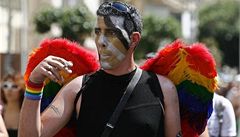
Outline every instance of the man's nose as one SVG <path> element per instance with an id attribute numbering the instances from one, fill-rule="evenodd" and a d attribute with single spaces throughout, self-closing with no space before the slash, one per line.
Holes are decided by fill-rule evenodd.
<path id="1" fill-rule="evenodd" d="M 98 41 L 97 41 L 100 47 L 106 47 L 106 43 L 107 41 L 105 37 L 103 37 L 105 36 L 101 34 L 99 37 Z"/>

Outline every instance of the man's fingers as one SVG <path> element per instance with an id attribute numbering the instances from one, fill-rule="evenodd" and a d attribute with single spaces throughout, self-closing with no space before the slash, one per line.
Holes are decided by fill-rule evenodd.
<path id="1" fill-rule="evenodd" d="M 72 67 L 73 65 L 71 61 L 68 61 L 62 58 L 58 57 L 54 57 L 51 59 L 61 62 L 64 66 L 68 67 Z"/>
<path id="2" fill-rule="evenodd" d="M 60 70 L 62 70 L 68 73 L 72 73 L 72 70 L 69 68 L 73 66 L 73 65 L 70 61 L 66 61 L 65 59 L 57 57 L 52 57 L 51 59 L 47 60 L 47 63 L 51 65 L 52 66 L 53 66 L 59 69 Z"/>
<path id="3" fill-rule="evenodd" d="M 51 70 L 52 74 L 57 78 L 57 82 L 63 83 L 64 81 L 63 77 L 60 75 L 58 68 L 53 67 Z"/>
<path id="4" fill-rule="evenodd" d="M 64 83 L 64 79 L 63 76 L 60 75 L 60 71 L 62 70 L 67 73 L 72 73 L 72 70 L 69 68 L 73 66 L 72 62 L 66 60 L 62 58 L 53 56 L 49 56 L 46 58 L 41 62 L 38 65 L 31 74 L 31 76 L 30 77 L 33 82 L 43 82 L 46 77 L 47 77 L 52 80 L 56 82 Z"/>
<path id="5" fill-rule="evenodd" d="M 48 68 L 47 70 L 45 65 L 45 67 L 43 66 L 41 67 L 42 71 L 42 74 L 49 78 L 50 79 L 57 82 L 58 81 L 56 77 L 52 72 L 53 71 L 48 70 Z"/>

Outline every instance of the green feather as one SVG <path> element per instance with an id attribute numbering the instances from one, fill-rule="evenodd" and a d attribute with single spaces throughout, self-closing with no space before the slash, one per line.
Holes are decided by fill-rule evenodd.
<path id="1" fill-rule="evenodd" d="M 52 97 L 56 95 L 60 90 L 62 87 L 61 85 L 56 82 L 50 81 L 49 83 L 44 86 L 43 95 L 43 96 L 47 98 L 48 97 Z"/>
<path id="2" fill-rule="evenodd" d="M 188 92 L 187 93 L 197 97 L 201 99 L 202 101 L 202 102 L 206 103 L 207 102 L 213 98 L 213 92 L 208 91 L 207 88 L 204 87 L 200 85 L 192 83 L 191 81 L 187 80 L 184 81 L 180 83 L 180 84 L 176 86 L 178 91 L 182 91 L 179 89 L 182 89 L 183 86 L 185 88 L 184 92 Z"/>

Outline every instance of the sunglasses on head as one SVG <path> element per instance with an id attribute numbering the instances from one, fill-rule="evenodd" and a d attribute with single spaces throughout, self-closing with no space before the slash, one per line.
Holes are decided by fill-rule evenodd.
<path id="1" fill-rule="evenodd" d="M 20 87 L 12 82 L 4 82 L 2 85 L 2 89 L 4 90 L 8 90 L 7 89 L 9 90 L 11 89 L 15 90 L 19 88 Z"/>
<path id="2" fill-rule="evenodd" d="M 114 9 L 120 12 L 124 12 L 129 13 L 130 11 L 128 7 L 126 7 L 128 6 L 123 3 L 119 2 L 111 2 L 113 3 L 109 3 Z"/>
<path id="3" fill-rule="evenodd" d="M 131 15 L 130 10 L 128 6 L 128 5 L 125 4 L 121 2 L 108 2 L 101 4 L 106 6 L 103 7 L 107 7 L 111 9 L 110 11 L 114 13 L 115 14 L 125 14 L 132 22 L 135 30 L 136 30 L 136 26 L 134 21 Z"/>

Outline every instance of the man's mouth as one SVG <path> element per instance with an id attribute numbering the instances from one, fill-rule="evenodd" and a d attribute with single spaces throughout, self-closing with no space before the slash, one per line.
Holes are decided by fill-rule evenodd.
<path id="1" fill-rule="evenodd" d="M 100 58 L 105 60 L 106 59 L 110 57 L 110 55 L 108 54 L 102 54 L 101 53 Z"/>

